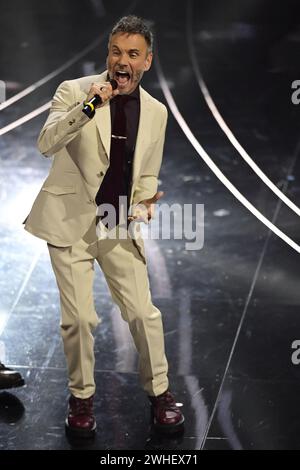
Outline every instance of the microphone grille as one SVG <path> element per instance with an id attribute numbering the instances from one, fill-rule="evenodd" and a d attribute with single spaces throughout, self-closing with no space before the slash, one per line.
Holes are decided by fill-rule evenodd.
<path id="1" fill-rule="evenodd" d="M 116 80 L 114 79 L 110 79 L 112 80 L 109 80 L 113 90 L 117 89 L 118 88 L 118 84 Z"/>

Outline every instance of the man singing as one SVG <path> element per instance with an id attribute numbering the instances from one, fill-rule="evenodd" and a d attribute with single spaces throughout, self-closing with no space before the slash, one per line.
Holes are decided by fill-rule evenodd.
<path id="1" fill-rule="evenodd" d="M 95 392 L 94 371 L 94 339 L 92 333 L 99 321 L 94 307 L 93 294 L 94 260 L 98 262 L 105 276 L 113 299 L 119 307 L 123 318 L 128 324 L 138 352 L 140 379 L 150 401 L 154 425 L 162 432 L 175 432 L 183 427 L 184 418 L 170 390 L 167 376 L 168 364 L 165 355 L 163 328 L 160 311 L 152 304 L 142 237 L 100 237 L 98 229 L 102 225 L 102 232 L 112 228 L 110 223 L 105 225 L 105 217 L 101 207 L 113 207 L 116 211 L 114 223 L 117 235 L 121 225 L 121 216 L 118 203 L 120 198 L 128 197 L 128 203 L 133 209 L 126 217 L 126 223 L 138 225 L 141 220 L 148 222 L 153 215 L 154 203 L 164 194 L 157 191 L 157 179 L 161 164 L 167 119 L 166 107 L 147 93 L 140 85 L 143 74 L 150 69 L 152 61 L 153 35 L 146 22 L 135 16 L 127 16 L 120 19 L 111 31 L 108 45 L 107 70 L 102 74 L 63 82 L 58 88 L 53 99 L 49 116 L 39 136 L 38 148 L 46 156 L 54 156 L 52 168 L 37 197 L 25 225 L 26 230 L 47 241 L 51 260 L 60 293 L 61 309 L 61 330 L 68 369 L 70 394 L 66 428 L 68 433 L 82 437 L 94 436 L 96 425 L 93 410 L 93 400 Z M 95 94 L 102 99 L 95 103 Z"/>

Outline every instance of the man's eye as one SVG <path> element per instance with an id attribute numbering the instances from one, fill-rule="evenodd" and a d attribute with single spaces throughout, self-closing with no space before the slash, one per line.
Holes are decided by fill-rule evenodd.
<path id="1" fill-rule="evenodd" d="M 130 54 L 131 59 L 132 58 L 136 58 L 137 56 L 137 54 L 133 53 L 134 54 Z"/>

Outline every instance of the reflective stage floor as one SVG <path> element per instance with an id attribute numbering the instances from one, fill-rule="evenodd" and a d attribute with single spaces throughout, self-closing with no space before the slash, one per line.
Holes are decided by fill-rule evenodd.
<path id="1" fill-rule="evenodd" d="M 139 383 L 136 352 L 128 329 L 112 301 L 102 273 L 97 268 L 94 288 L 96 309 L 103 321 L 95 333 L 96 373 L 97 390 L 95 404 L 98 432 L 94 442 L 71 442 L 65 437 L 64 424 L 68 396 L 66 368 L 59 328 L 59 296 L 45 243 L 24 231 L 22 224 L 52 163 L 40 155 L 36 147 L 36 140 L 48 112 L 44 112 L 0 135 L 0 269 L 0 359 L 23 373 L 26 387 L 0 392 L 0 449 L 182 449 L 300 449 L 300 369 L 293 345 L 300 337 L 299 239 L 299 216 L 276 195 L 242 158 L 243 148 L 259 168 L 290 201 L 300 207 L 300 144 L 299 129 L 300 107 L 292 102 L 292 82 L 300 78 L 299 62 L 300 32 L 298 2 L 282 2 L 280 7 L 269 1 L 254 2 L 222 1 L 151 2 L 137 1 L 130 4 L 115 0 L 52 1 L 47 10 L 41 2 L 10 0 L 0 12 L 0 79 L 6 82 L 7 99 L 34 83 L 33 91 L 1 111 L 0 125 L 2 129 L 48 102 L 61 81 L 105 70 L 107 34 L 116 20 L 124 14 L 132 13 L 151 19 L 155 28 L 156 47 L 152 69 L 144 75 L 142 85 L 151 94 L 168 106 L 169 118 L 159 188 L 165 192 L 163 203 L 204 205 L 204 243 L 201 249 L 188 250 L 186 239 L 146 240 L 148 266 L 153 302 L 162 311 L 171 387 L 182 404 L 186 419 L 184 435 L 166 439 L 156 435 L 151 428 L 147 399 Z M 258 212 L 289 238 L 284 241 L 237 199 L 204 161 L 201 146 L 218 169 Z M 235 147 L 220 127 L 204 96 L 210 97 L 240 146 Z M 209 95 L 202 94 L 206 86 Z"/>

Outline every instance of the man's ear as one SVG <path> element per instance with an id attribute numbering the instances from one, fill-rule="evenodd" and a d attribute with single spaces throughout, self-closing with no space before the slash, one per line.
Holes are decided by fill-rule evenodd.
<path id="1" fill-rule="evenodd" d="M 152 62 L 153 57 L 153 53 L 151 52 L 149 53 L 148 54 L 145 62 L 145 66 L 144 70 L 147 71 L 150 69 Z"/>

